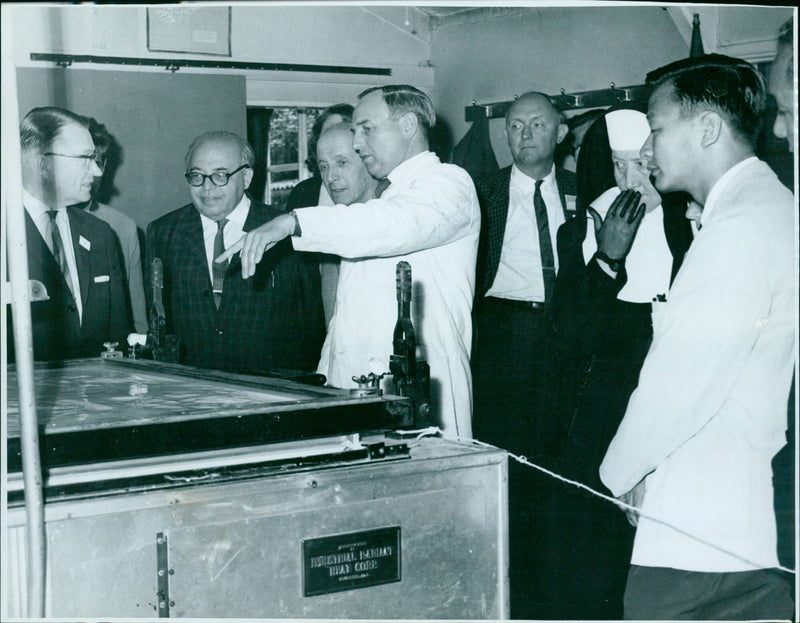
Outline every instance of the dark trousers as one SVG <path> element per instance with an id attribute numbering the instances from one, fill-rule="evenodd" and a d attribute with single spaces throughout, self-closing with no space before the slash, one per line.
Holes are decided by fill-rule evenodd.
<path id="1" fill-rule="evenodd" d="M 794 608 L 791 581 L 787 574 L 773 569 L 723 573 L 694 572 L 669 568 L 636 566 L 631 565 L 625 596 L 625 620 L 751 620 L 755 619 L 778 620 L 792 619 Z"/>
<path id="2" fill-rule="evenodd" d="M 555 426 L 550 405 L 553 369 L 545 310 L 502 299 L 482 298 L 476 301 L 473 327 L 475 338 L 472 359 L 474 398 L 473 430 L 475 438 L 524 456 L 534 462 L 548 466 Z M 509 463 L 509 545 L 510 613 L 514 619 L 550 618 L 552 596 L 549 587 L 553 579 L 542 556 L 548 537 L 546 527 L 550 522 L 544 520 L 542 514 L 553 483 L 550 478 L 511 459 Z"/>

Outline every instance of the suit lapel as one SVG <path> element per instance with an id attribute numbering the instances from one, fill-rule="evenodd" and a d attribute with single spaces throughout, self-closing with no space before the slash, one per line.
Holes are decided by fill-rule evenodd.
<path id="1" fill-rule="evenodd" d="M 45 276 L 54 276 L 58 267 L 54 259 L 50 250 L 35 224 L 26 209 L 25 211 L 26 233 L 28 249 L 29 274 L 31 279 L 43 279 L 47 280 Z"/>
<path id="2" fill-rule="evenodd" d="M 567 203 L 566 198 L 566 194 L 575 195 L 575 190 L 574 185 L 568 177 L 566 170 L 556 167 L 555 176 L 559 195 L 565 220 L 569 220 L 577 215 L 577 213 L 575 209 L 570 210 Z"/>
<path id="3" fill-rule="evenodd" d="M 189 266 L 193 266 L 193 270 L 200 271 L 204 276 L 204 280 L 210 289 L 212 285 L 209 273 L 204 239 L 202 222 L 199 214 L 193 206 L 191 211 L 187 211 L 186 216 L 182 225 L 179 244 L 181 255 L 185 257 Z"/>
<path id="4" fill-rule="evenodd" d="M 92 285 L 91 238 L 85 223 L 85 215 L 79 208 L 67 208 L 67 212 L 69 220 L 76 265 L 82 302 L 82 307 L 84 311 L 87 309 L 90 289 Z M 88 250 L 85 245 L 89 245 Z"/>
<path id="5" fill-rule="evenodd" d="M 509 189 L 511 173 L 510 166 L 500 172 L 493 187 L 490 191 L 488 205 L 491 215 L 489 222 L 488 250 L 489 266 L 488 278 L 489 282 L 488 288 L 494 280 L 499 264 L 502 248 L 509 206 Z"/>

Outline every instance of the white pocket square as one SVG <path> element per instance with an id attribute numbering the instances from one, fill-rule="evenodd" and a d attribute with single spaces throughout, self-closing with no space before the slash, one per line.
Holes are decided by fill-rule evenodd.
<path id="1" fill-rule="evenodd" d="M 95 283 L 99 283 L 108 282 L 110 279 L 109 275 L 99 275 L 101 276 L 96 276 L 94 277 L 94 281 Z"/>
<path id="2" fill-rule="evenodd" d="M 86 239 L 83 236 L 79 236 L 79 245 L 86 249 L 88 251 L 92 250 L 91 249 L 91 245 L 90 241 Z"/>

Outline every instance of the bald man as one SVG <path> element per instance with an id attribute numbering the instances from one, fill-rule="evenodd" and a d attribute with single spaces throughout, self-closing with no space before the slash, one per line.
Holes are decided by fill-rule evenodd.
<path id="1" fill-rule="evenodd" d="M 341 124 L 351 125 L 354 107 L 350 104 L 340 103 L 331 106 L 322 111 L 313 124 L 310 143 L 313 155 L 307 161 L 314 175 L 296 184 L 287 199 L 286 211 L 290 212 L 298 208 L 320 205 L 325 206 L 333 206 L 334 202 L 322 182 L 316 160 L 317 146 L 320 135 L 333 126 Z M 332 254 L 320 253 L 318 255 L 322 297 L 326 328 L 329 324 L 334 310 L 339 275 L 340 257 Z"/>
<path id="2" fill-rule="evenodd" d="M 774 506 L 776 515 L 778 538 L 778 555 L 780 563 L 785 566 L 795 568 L 795 469 L 795 400 L 796 382 L 794 378 L 788 402 L 786 443 L 773 459 Z M 781 26 L 777 41 L 777 51 L 770 70 L 769 93 L 776 99 L 777 113 L 772 132 L 776 137 L 787 139 L 789 152 L 793 153 L 795 149 L 794 117 L 796 113 L 794 103 L 794 81 L 793 20 L 790 18 Z M 793 175 L 788 177 L 781 175 L 780 167 L 770 164 L 784 183 L 793 189 Z"/>
<path id="3" fill-rule="evenodd" d="M 363 203 L 373 198 L 378 181 L 369 174 L 359 156 L 352 147 L 353 135 L 349 120 L 324 128 L 317 142 L 316 151 L 317 163 L 324 193 L 336 204 L 350 205 L 354 203 Z M 335 258 L 335 263 L 330 259 L 320 259 L 322 283 L 322 292 L 326 326 L 329 326 L 335 312 L 339 280 L 340 258 L 329 254 L 319 254 L 323 258 Z M 329 348 L 330 344 L 327 340 L 323 346 L 322 360 L 330 357 Z"/>
<path id="4" fill-rule="evenodd" d="M 163 265 L 164 287 L 163 293 L 168 332 L 178 335 L 181 343 L 181 363 L 197 367 L 246 373 L 253 372 L 264 373 L 281 369 L 309 371 L 315 369 L 324 335 L 324 325 L 317 264 L 310 257 L 294 252 L 289 243 L 278 245 L 268 253 L 252 279 L 243 281 L 238 260 L 214 266 L 213 260 L 243 234 L 281 215 L 278 209 L 249 198 L 246 193 L 253 177 L 254 154 L 250 144 L 235 134 L 215 130 L 198 136 L 189 147 L 185 159 L 187 189 L 192 202 L 153 221 L 147 231 L 149 269 L 154 258 L 161 258 Z"/>
<path id="5" fill-rule="evenodd" d="M 777 52 L 770 71 L 769 92 L 775 99 L 777 106 L 777 113 L 772 132 L 779 138 L 787 138 L 789 151 L 794 153 L 795 143 L 794 120 L 795 116 L 794 97 L 794 88 L 793 21 L 790 19 L 782 25 L 779 33 Z"/>
<path id="6" fill-rule="evenodd" d="M 574 214 L 575 174 L 554 166 L 554 150 L 569 131 L 564 119 L 546 95 L 532 91 L 519 97 L 506 111 L 505 129 L 514 164 L 476 184 L 482 211 L 482 229 L 479 249 L 474 317 L 475 337 L 472 365 L 474 388 L 474 432 L 478 439 L 541 461 L 549 454 L 554 432 L 547 402 L 550 368 L 546 336 L 547 308 L 557 268 L 555 253 L 557 228 Z M 528 547 L 536 538 L 531 510 L 536 503 L 529 495 L 536 485 L 530 481 L 530 470 L 511 461 L 509 514 L 511 546 L 511 614 L 513 618 L 546 618 L 528 572 L 535 553 Z"/>

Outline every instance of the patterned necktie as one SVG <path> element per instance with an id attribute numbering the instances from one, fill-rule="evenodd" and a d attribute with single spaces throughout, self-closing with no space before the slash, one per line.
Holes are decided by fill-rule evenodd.
<path id="1" fill-rule="evenodd" d="M 48 215 L 50 219 L 50 235 L 52 246 L 52 252 L 55 259 L 61 270 L 67 285 L 75 298 L 74 286 L 72 282 L 70 270 L 66 258 L 66 254 L 56 219 L 58 211 L 54 210 L 49 210 Z"/>
<path id="2" fill-rule="evenodd" d="M 378 183 L 375 190 L 374 198 L 380 198 L 384 191 L 389 187 L 391 183 L 388 178 L 382 178 Z"/>
<path id="3" fill-rule="evenodd" d="M 547 212 L 546 206 L 540 190 L 543 180 L 537 180 L 534 195 L 534 206 L 538 232 L 545 293 L 545 303 L 549 303 L 551 299 L 555 277 L 555 264 L 551 238 L 550 236 Z"/>
<path id="4" fill-rule="evenodd" d="M 223 290 L 224 277 L 228 267 L 228 262 L 220 263 L 214 261 L 212 264 L 212 290 L 216 308 L 219 309 Z M 214 241 L 213 257 L 215 261 L 225 250 L 223 230 L 228 220 L 224 218 L 217 222 L 218 228 Z"/>

